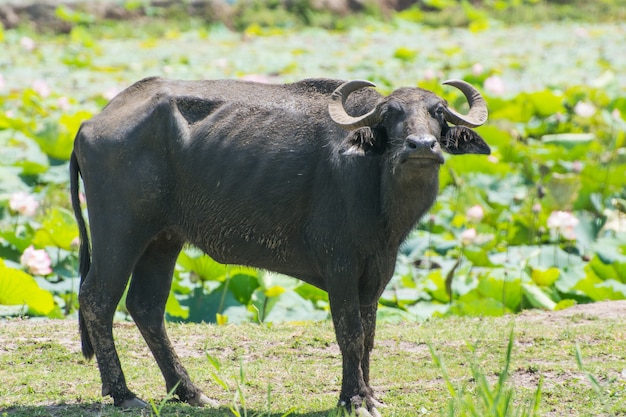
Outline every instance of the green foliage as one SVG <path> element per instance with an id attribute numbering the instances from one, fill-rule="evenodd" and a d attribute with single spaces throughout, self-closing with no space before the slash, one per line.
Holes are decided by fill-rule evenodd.
<path id="1" fill-rule="evenodd" d="M 400 47 L 395 51 L 393 56 L 401 61 L 410 62 L 414 61 L 419 51 L 405 47 Z"/>
<path id="2" fill-rule="evenodd" d="M 474 32 L 488 29 L 491 23 L 495 22 L 508 24 L 533 23 L 552 21 L 581 21 L 598 20 L 618 22 L 623 19 L 626 15 L 623 9 L 624 0 L 610 0 L 599 2 L 589 2 L 573 0 L 557 1 L 525 0 L 487 0 L 483 1 L 451 0 L 424 0 L 416 3 L 411 7 L 398 13 L 401 19 L 424 24 L 435 27 L 465 27 Z"/>
<path id="3" fill-rule="evenodd" d="M 378 20 L 382 19 L 382 14 L 376 2 L 365 2 L 354 10 L 346 10 L 342 13 L 334 10 L 328 10 L 309 0 L 298 0 L 286 2 L 278 0 L 241 0 L 234 3 L 232 14 L 232 26 L 238 31 L 248 34 L 265 36 L 308 26 L 320 27 L 325 29 L 344 30 L 349 27 L 362 23 L 364 19 L 374 18 Z"/>
<path id="4" fill-rule="evenodd" d="M 577 303 L 626 298 L 626 151 L 626 97 L 616 74 L 623 73 L 624 61 L 622 56 L 603 51 L 590 65 L 599 76 L 586 85 L 541 78 L 533 82 L 535 89 L 499 91 L 497 81 L 510 86 L 528 70 L 510 50 L 495 44 L 485 47 L 489 55 L 449 42 L 447 30 L 434 33 L 406 21 L 422 19 L 430 10 L 402 12 L 389 24 L 367 23 L 342 34 L 317 31 L 293 32 L 292 15 L 312 21 L 317 18 L 306 2 L 293 3 L 283 22 L 248 19 L 240 24 L 246 39 L 221 28 L 181 31 L 175 27 L 133 32 L 130 38 L 121 42 L 111 30 L 96 25 L 90 17 L 61 8 L 56 14 L 75 24 L 70 34 L 32 39 L 18 30 L 1 31 L 0 44 L 15 65 L 0 68 L 0 253 L 7 276 L 18 277 L 0 284 L 0 303 L 19 306 L 1 313 L 57 316 L 75 313 L 77 305 L 77 231 L 68 200 L 67 163 L 79 124 L 99 111 L 119 88 L 158 69 L 181 78 L 229 78 L 245 76 L 282 82 L 317 75 L 373 79 L 384 92 L 411 83 L 433 90 L 461 110 L 466 100 L 459 93 L 442 87 L 438 71 L 427 77 L 415 76 L 415 68 L 426 67 L 457 74 L 481 89 L 489 103 L 490 121 L 477 130 L 493 148 L 492 156 L 449 157 L 441 172 L 440 198 L 427 217 L 420 223 L 401 250 L 395 276 L 381 298 L 380 318 L 384 320 L 424 319 L 436 315 L 500 315 L 530 308 L 561 309 Z M 290 278 L 247 268 L 221 265 L 191 247 L 180 254 L 166 311 L 169 320 L 219 323 L 321 320 L 328 318 L 328 298 L 323 291 Z M 473 30 L 499 31 L 484 14 L 484 7 L 509 11 L 535 2 L 484 2 L 483 9 L 470 2 L 431 1 L 426 6 L 442 11 L 461 6 L 469 29 L 462 36 L 477 37 Z M 578 47 L 589 55 L 610 45 L 580 41 Z M 30 265 L 22 257 L 27 250 L 36 251 L 46 265 Z M 47 70 L 20 84 L 20 72 L 42 67 Z M 14 295 L 15 282 L 37 296 L 33 299 Z M 553 27 L 537 37 L 548 48 L 553 42 Z M 492 67 L 475 69 L 476 64 L 493 56 Z M 187 52 L 211 44 L 205 55 Z M 594 30 L 586 30 L 579 37 L 594 40 Z M 276 1 L 264 9 L 277 11 L 282 6 Z M 129 9 L 142 6 L 144 2 L 125 2 Z M 312 47 L 310 39 L 319 39 L 324 48 Z M 555 30 L 576 31 L 577 27 L 562 25 Z M 264 8 L 262 3 L 251 3 L 255 11 Z M 15 203 L 16 195 L 27 202 Z"/>
<path id="5" fill-rule="evenodd" d="M 221 265 L 194 248 L 189 248 L 180 253 L 173 289 L 175 296 L 170 298 L 165 310 L 172 321 L 210 322 L 220 324 L 243 322 L 321 320 L 326 318 L 327 299 L 325 293 L 309 285 L 291 278 L 244 267 Z"/>
<path id="6" fill-rule="evenodd" d="M 46 212 L 42 221 L 41 226 L 35 233 L 31 243 L 38 247 L 54 247 L 68 251 L 75 249 L 75 241 L 78 236 L 78 232 L 73 213 L 65 208 L 55 207 Z"/>
<path id="7" fill-rule="evenodd" d="M 95 22 L 95 17 L 92 15 L 73 10 L 63 4 L 55 9 L 55 15 L 60 19 L 66 22 L 72 23 L 83 24 L 87 24 Z"/>
<path id="8" fill-rule="evenodd" d="M 40 288 L 34 278 L 28 274 L 22 271 L 7 267 L 0 259 L 0 305 L 5 306 L 16 306 L 23 308 L 23 312 L 30 315 L 51 315 L 55 309 L 55 304 L 51 293 Z"/>

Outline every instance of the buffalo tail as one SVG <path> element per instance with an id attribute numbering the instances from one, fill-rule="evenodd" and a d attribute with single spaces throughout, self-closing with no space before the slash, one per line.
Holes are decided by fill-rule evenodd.
<path id="1" fill-rule="evenodd" d="M 72 206 L 79 230 L 80 237 L 79 264 L 80 281 L 79 290 L 90 268 L 91 262 L 90 244 L 85 221 L 82 212 L 79 194 L 79 181 L 80 169 L 77 159 L 76 154 L 72 152 L 69 165 L 70 173 L 70 180 L 71 198 Z M 79 306 L 79 327 L 81 339 L 82 351 L 85 358 L 90 359 L 94 357 L 94 350 L 88 332 L 85 321 L 80 311 Z"/>

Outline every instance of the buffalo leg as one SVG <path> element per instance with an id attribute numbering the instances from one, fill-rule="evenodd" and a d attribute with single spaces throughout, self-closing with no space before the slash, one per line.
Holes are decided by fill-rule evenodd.
<path id="1" fill-rule="evenodd" d="M 79 297 L 81 316 L 84 320 L 90 340 L 96 356 L 102 382 L 102 396 L 110 395 L 114 400 L 115 406 L 130 407 L 146 405 L 140 400 L 128 389 L 115 346 L 113 337 L 112 326 L 114 316 L 118 303 L 122 296 L 136 258 L 131 251 L 120 242 L 107 241 L 98 238 L 100 234 L 92 227 L 94 239 L 93 244 L 93 260 L 89 271 L 82 283 L 80 288 Z"/>
<path id="2" fill-rule="evenodd" d="M 191 381 L 189 376 L 175 352 L 167 335 L 164 322 L 165 307 L 170 290 L 173 272 L 178 254 L 182 246 L 182 242 L 162 232 L 148 247 L 137 263 L 133 273 L 126 303 L 129 311 L 155 358 L 165 379 L 168 393 L 178 384 L 175 392 L 179 399 L 194 405 L 200 405 L 213 404 Z"/>
<path id="3" fill-rule="evenodd" d="M 371 395 L 370 378 L 370 356 L 374 346 L 375 331 L 376 325 L 376 320 L 377 304 L 372 304 L 374 305 L 361 306 L 360 309 L 362 324 L 364 331 L 364 350 L 362 364 L 361 363 L 364 381 L 368 388 Z"/>
<path id="4" fill-rule="evenodd" d="M 373 390 L 370 385 L 370 359 L 374 344 L 376 323 L 377 301 L 372 304 L 360 306 L 362 324 L 364 331 L 364 347 L 363 358 L 361 363 L 361 367 L 365 384 L 367 388 L 367 407 L 369 411 L 371 411 L 373 416 L 379 415 L 375 408 L 383 405 L 375 399 Z"/>
<path id="5" fill-rule="evenodd" d="M 378 301 L 383 291 L 393 274 L 395 263 L 395 255 L 391 253 L 389 254 L 380 254 L 380 257 L 371 259 L 360 281 L 359 295 L 360 314 L 364 335 L 364 349 L 361 367 L 365 384 L 367 388 L 367 406 L 369 411 L 375 416 L 380 415 L 375 408 L 382 405 L 382 404 L 375 400 L 373 390 L 370 384 L 370 360 L 372 351 L 374 347 Z"/>
<path id="6" fill-rule="evenodd" d="M 364 342 L 365 338 L 360 316 L 358 297 L 358 292 L 341 291 L 338 293 L 331 291 L 329 298 L 334 327 L 338 343 L 342 354 L 343 368 L 342 384 L 339 405 L 348 408 L 358 409 L 368 404 L 364 403 L 368 396 L 368 388 L 364 380 L 361 365 L 364 354 Z"/>

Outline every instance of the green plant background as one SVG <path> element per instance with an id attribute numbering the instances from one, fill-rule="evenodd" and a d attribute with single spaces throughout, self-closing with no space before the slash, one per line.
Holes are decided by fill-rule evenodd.
<path id="1" fill-rule="evenodd" d="M 68 34 L 37 32 L 27 26 L 0 31 L 0 249 L 0 316 L 75 316 L 77 309 L 77 232 L 68 197 L 68 160 L 78 125 L 98 112 L 114 94 L 144 76 L 159 75 L 175 78 L 242 78 L 267 82 L 287 82 L 309 77 L 362 78 L 375 82 L 383 94 L 402 86 L 419 86 L 436 92 L 460 108 L 464 99 L 440 83 L 447 78 L 462 78 L 482 89 L 490 107 L 490 121 L 478 130 L 492 147 L 493 156 L 449 157 L 442 171 L 440 198 L 402 247 L 394 277 L 380 301 L 379 319 L 388 321 L 425 319 L 434 315 L 500 315 L 529 308 L 560 309 L 579 303 L 626 298 L 626 56 L 623 52 L 626 26 L 618 21 L 587 22 L 575 16 L 566 21 L 514 22 L 512 10 L 528 12 L 546 2 L 483 2 L 482 7 L 465 2 L 429 1 L 426 8 L 411 8 L 387 17 L 373 9 L 340 19 L 304 8 L 306 19 L 289 9 L 267 14 L 267 20 L 250 21 L 242 12 L 232 30 L 219 23 L 190 19 L 132 23 L 97 21 L 90 15 L 60 7 L 56 14 L 73 25 Z M 180 255 L 167 308 L 168 320 L 218 323 L 323 320 L 329 316 L 326 293 L 291 278 L 248 268 L 220 265 L 193 248 L 186 248 Z M 35 277 L 19 262 L 23 252 L 30 246 L 47 251 L 53 273 Z M 9 201 L 17 191 L 30 194 L 40 203 L 35 217 L 23 216 L 9 208 Z M 578 219 L 573 238 L 547 225 L 551 213 L 564 210 Z M 480 205 L 484 214 L 480 219 L 468 216 L 468 209 Z M 120 319 L 129 319 L 122 301 L 118 314 Z M 605 1 L 600 4 L 620 9 L 623 3 Z"/>

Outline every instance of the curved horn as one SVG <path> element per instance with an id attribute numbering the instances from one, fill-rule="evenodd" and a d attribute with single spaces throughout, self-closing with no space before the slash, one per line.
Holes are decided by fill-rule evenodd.
<path id="1" fill-rule="evenodd" d="M 468 101 L 470 108 L 467 115 L 463 115 L 451 108 L 446 108 L 445 113 L 445 119 L 449 122 L 455 125 L 460 125 L 472 128 L 477 127 L 485 123 L 488 117 L 488 109 L 485 101 L 477 89 L 467 82 L 460 80 L 449 80 L 442 83 L 445 85 L 450 85 L 460 90 L 465 96 Z"/>
<path id="2" fill-rule="evenodd" d="M 338 125 L 347 130 L 352 130 L 364 127 L 373 126 L 381 120 L 381 115 L 378 107 L 361 116 L 355 117 L 349 115 L 345 108 L 345 103 L 348 96 L 353 92 L 359 89 L 367 87 L 376 87 L 373 83 L 363 80 L 354 80 L 346 82 L 335 89 L 331 96 L 331 101 L 328 106 L 328 111 L 331 118 Z"/>

